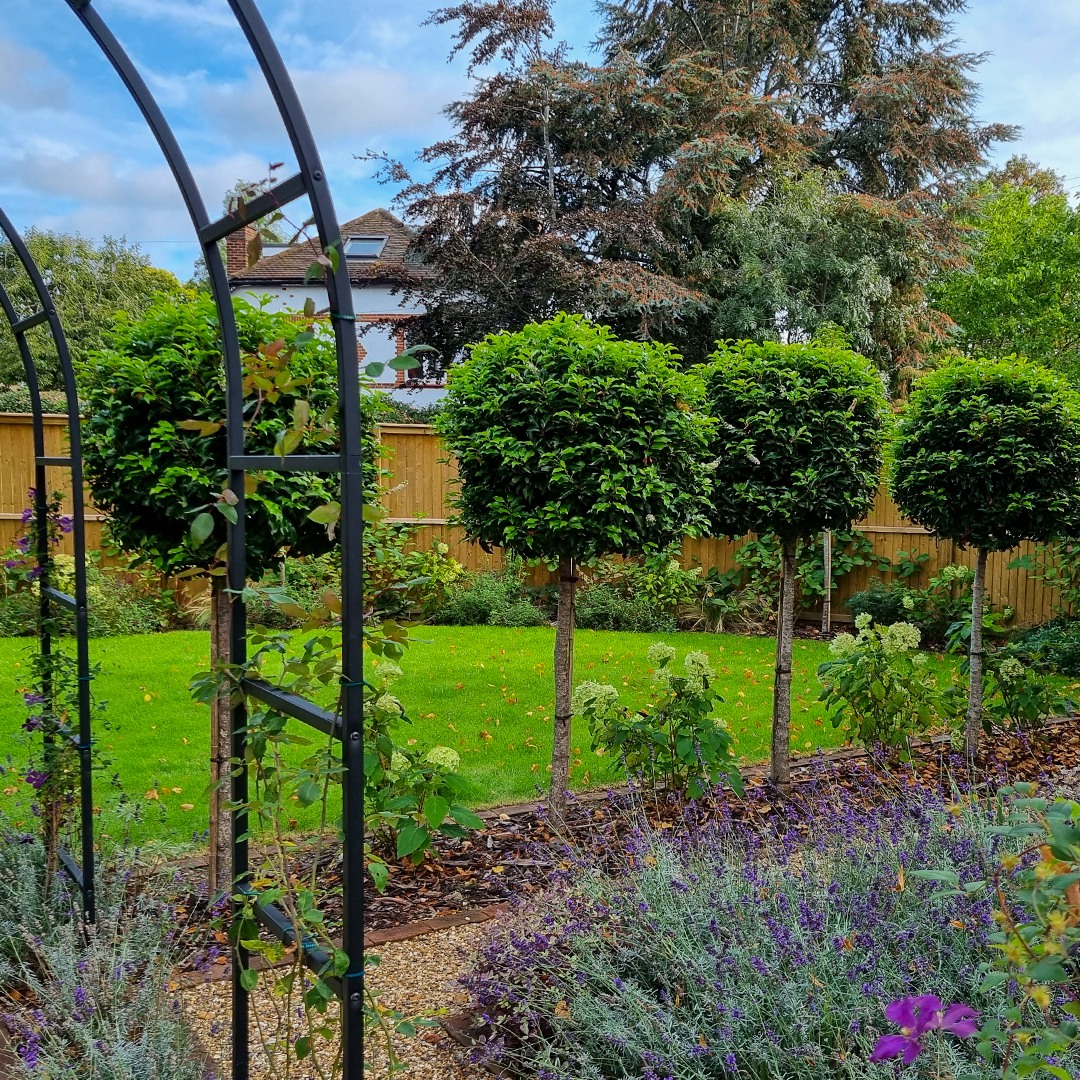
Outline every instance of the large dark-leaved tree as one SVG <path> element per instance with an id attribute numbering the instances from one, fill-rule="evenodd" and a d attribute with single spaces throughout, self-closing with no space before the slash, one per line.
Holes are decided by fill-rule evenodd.
<path id="1" fill-rule="evenodd" d="M 966 754 L 974 756 L 982 718 L 983 610 L 987 556 L 992 552 L 1009 550 L 1025 540 L 1045 541 L 1076 535 L 1080 525 L 1080 397 L 1060 376 L 1020 358 L 1012 357 L 999 360 L 958 360 L 926 375 L 914 388 L 891 447 L 891 491 L 896 503 L 904 515 L 936 536 L 977 551 L 971 613 L 969 697 L 965 731 Z"/>
<path id="2" fill-rule="evenodd" d="M 1012 134 L 1005 126 L 981 124 L 974 118 L 976 58 L 950 46 L 948 15 L 964 6 L 959 0 L 870 0 L 858 5 L 726 1 L 675 3 L 656 0 L 606 5 L 601 38 L 606 51 L 600 64 L 581 64 L 559 45 L 547 0 L 471 0 L 436 12 L 432 21 L 456 26 L 455 51 L 468 51 L 476 83 L 471 94 L 447 108 L 454 134 L 420 154 L 426 180 L 414 183 L 399 164 L 387 171 L 402 187 L 398 206 L 417 226 L 415 251 L 435 272 L 415 289 L 428 308 L 416 330 L 451 360 L 465 343 L 490 330 L 511 329 L 560 309 L 584 311 L 627 334 L 670 341 L 690 360 L 702 360 L 718 338 L 808 338 L 841 315 L 844 329 L 886 368 L 916 361 L 943 329 L 922 292 L 928 276 L 963 259 L 953 210 L 989 145 Z M 771 239 L 789 231 L 798 241 L 793 253 Z"/>
<path id="3" fill-rule="evenodd" d="M 734 537 L 750 532 L 778 538 L 781 548 L 782 578 L 777 624 L 777 645 L 772 728 L 771 777 L 782 788 L 790 781 L 790 697 L 797 545 L 824 530 L 848 528 L 868 512 L 879 486 L 887 406 L 880 376 L 867 358 L 838 347 L 816 343 L 790 344 L 740 342 L 722 345 L 701 371 L 711 412 L 716 421 L 711 449 L 714 470 L 711 512 L 712 535 Z"/>
<path id="4" fill-rule="evenodd" d="M 86 475 L 96 506 L 107 515 L 109 536 L 121 550 L 169 575 L 198 571 L 211 576 L 211 660 L 215 666 L 229 657 L 229 604 L 225 586 L 225 548 L 228 521 L 236 521 L 235 494 L 228 487 L 225 423 L 225 384 L 216 306 L 208 296 L 195 293 L 178 301 L 159 299 L 140 319 L 122 319 L 111 333 L 109 346 L 96 352 L 80 367 L 80 391 L 84 401 L 83 443 Z M 336 359 L 331 338 L 282 313 L 276 314 L 236 301 L 235 310 L 245 372 L 245 390 L 248 403 L 245 443 L 246 453 L 331 452 L 337 448 L 336 410 L 338 398 Z M 336 499 L 336 483 L 326 476 L 291 472 L 249 473 L 245 520 L 248 575 L 259 579 L 285 548 L 293 555 L 322 554 L 332 546 L 326 527 L 309 519 L 310 513 Z M 221 882 L 228 847 L 220 782 L 228 773 L 230 722 L 227 699 L 212 704 L 211 888 Z"/>
<path id="5" fill-rule="evenodd" d="M 559 587 L 555 650 L 555 724 L 550 801 L 557 816 L 564 811 L 569 769 L 576 564 L 610 554 L 631 555 L 664 548 L 702 526 L 706 477 L 701 467 L 711 425 L 703 410 L 701 382 L 678 371 L 671 349 L 663 345 L 619 340 L 608 328 L 591 324 L 582 317 L 561 314 L 543 323 L 529 323 L 520 332 L 492 334 L 471 349 L 469 360 L 451 371 L 445 405 L 436 425 L 460 472 L 455 508 L 469 538 L 530 559 L 543 559 L 559 565 Z"/>

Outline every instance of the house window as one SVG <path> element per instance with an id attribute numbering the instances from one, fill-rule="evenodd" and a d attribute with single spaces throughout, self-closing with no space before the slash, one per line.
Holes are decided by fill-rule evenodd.
<path id="1" fill-rule="evenodd" d="M 380 256 L 387 241 L 388 236 L 360 236 L 348 237 L 345 241 L 345 254 L 348 259 L 374 259 Z"/>

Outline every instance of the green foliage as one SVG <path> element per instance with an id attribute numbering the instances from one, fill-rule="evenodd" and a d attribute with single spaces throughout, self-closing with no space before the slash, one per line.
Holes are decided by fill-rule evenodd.
<path id="1" fill-rule="evenodd" d="M 594 583 L 586 586 L 578 597 L 575 615 L 576 625 L 579 629 L 661 633 L 676 630 L 675 618 L 644 596 L 626 596 L 612 584 Z"/>
<path id="2" fill-rule="evenodd" d="M 404 614 L 411 617 L 426 618 L 445 604 L 452 588 L 463 582 L 467 575 L 465 568 L 449 554 L 449 545 L 435 538 L 425 550 L 412 543 L 419 528 L 405 523 L 387 521 L 384 515 L 366 522 L 364 535 L 365 555 L 364 564 L 366 609 L 381 617 Z"/>
<path id="3" fill-rule="evenodd" d="M 459 468 L 461 487 L 455 498 L 456 509 L 469 537 L 530 558 L 552 559 L 567 555 L 584 562 L 606 554 L 630 554 L 664 548 L 701 524 L 702 475 L 699 463 L 706 448 L 709 422 L 700 411 L 703 401 L 698 381 L 675 370 L 676 355 L 664 345 L 617 340 L 607 328 L 593 325 L 580 316 L 560 315 L 544 323 L 531 323 L 519 332 L 490 335 L 472 348 L 470 359 L 450 372 L 448 395 L 436 425 Z"/>
<path id="4" fill-rule="evenodd" d="M 1037 545 L 1034 555 L 1022 555 L 1010 561 L 1008 569 L 1023 569 L 1033 578 L 1057 593 L 1057 608 L 1063 615 L 1072 615 L 1080 612 L 1080 541 L 1067 537 L 1056 541 Z"/>
<path id="5" fill-rule="evenodd" d="M 1001 183 L 985 182 L 977 189 L 974 212 L 966 217 L 971 239 L 970 265 L 940 276 L 932 290 L 933 303 L 956 323 L 955 344 L 968 355 L 1001 357 L 1018 354 L 1065 374 L 1075 386 L 1080 380 L 1080 211 L 1074 208 L 1060 184 L 1037 184 L 1038 175 L 1017 175 Z"/>
<path id="6" fill-rule="evenodd" d="M 408 858 L 414 865 L 423 861 L 436 834 L 459 838 L 466 836 L 468 828 L 481 828 L 482 821 L 458 801 L 464 784 L 454 771 L 461 760 L 457 752 L 446 746 L 422 748 L 399 742 L 392 732 L 407 720 L 401 702 L 389 692 L 402 670 L 394 664 L 384 660 L 378 667 L 365 706 L 365 782 L 364 805 L 366 829 L 372 837 L 375 858 L 369 860 L 369 870 L 378 888 L 384 888 L 389 874 L 383 860 Z"/>
<path id="7" fill-rule="evenodd" d="M 594 751 L 601 755 L 611 754 L 613 767 L 622 766 L 630 775 L 641 777 L 655 793 L 659 783 L 698 799 L 726 779 L 741 794 L 741 780 L 734 758 L 731 737 L 724 722 L 712 714 L 721 699 L 714 686 L 715 673 L 707 654 L 693 651 L 685 656 L 681 674 L 672 665 L 676 649 L 658 642 L 649 649 L 648 658 L 653 667 L 656 701 L 641 711 L 619 704 L 619 694 L 614 686 L 585 681 L 575 689 L 573 703 L 574 714 L 588 721 Z"/>
<path id="8" fill-rule="evenodd" d="M 1075 677 L 1080 676 L 1080 620 L 1062 617 L 1022 632 L 1011 643 L 1012 649 L 1023 659 L 1031 663 L 1036 663 L 1063 676 Z"/>
<path id="9" fill-rule="evenodd" d="M 154 267 L 143 252 L 120 239 L 107 237 L 98 242 L 76 235 L 68 235 L 32 228 L 24 234 L 25 243 L 46 279 L 75 362 L 86 361 L 94 350 L 105 347 L 111 327 L 119 315 L 138 319 L 161 297 L 179 300 L 188 293 L 171 273 Z M 30 316 L 42 306 L 12 247 L 6 241 L 0 244 L 0 281 L 21 316 Z M 27 338 L 34 355 L 41 384 L 48 391 L 62 387 L 58 357 L 47 325 L 30 330 Z M 22 383 L 26 376 L 14 338 L 6 334 L 0 341 L 0 383 Z"/>
<path id="10" fill-rule="evenodd" d="M 433 622 L 446 625 L 462 625 L 539 626 L 548 623 L 547 615 L 526 596 L 525 568 L 521 560 L 510 557 L 499 571 L 460 572 L 446 587 L 444 599 L 434 607 Z"/>
<path id="11" fill-rule="evenodd" d="M 831 659 L 818 666 L 818 677 L 822 684 L 820 699 L 825 702 L 831 722 L 837 727 L 844 727 L 853 739 L 867 746 L 881 746 L 893 751 L 907 748 L 912 737 L 927 730 L 935 721 L 951 719 L 957 713 L 957 703 L 949 688 L 940 690 L 934 675 L 928 672 L 926 655 L 917 651 L 920 640 L 919 629 L 910 623 L 897 622 L 885 627 L 872 626 L 870 615 L 864 613 L 856 617 L 857 636 L 845 633 L 837 634 L 830 644 Z"/>
<path id="12" fill-rule="evenodd" d="M 1027 539 L 1043 541 L 1070 534 L 1080 523 L 1080 398 L 1057 375 L 1021 359 L 954 361 L 920 378 L 901 419 L 891 449 L 891 486 L 893 498 L 905 516 L 928 529 L 935 536 L 988 551 L 1004 551 Z"/>
<path id="13" fill-rule="evenodd" d="M 81 366 L 81 386 L 85 396 L 84 449 L 87 479 L 97 505 L 108 515 L 110 536 L 119 548 L 167 573 L 215 566 L 226 535 L 226 522 L 235 517 L 234 494 L 228 491 L 224 426 L 225 396 L 216 309 L 208 296 L 157 300 L 140 320 L 122 319 L 110 336 L 110 346 L 97 352 Z M 246 431 L 247 453 L 330 452 L 336 447 L 337 378 L 333 341 L 282 314 L 272 314 L 238 301 L 234 304 L 245 363 L 245 386 L 250 403 Z M 320 474 L 252 473 L 246 507 L 248 567 L 254 578 L 264 573 L 284 546 L 294 554 L 320 554 L 330 547 L 326 528 L 307 515 L 335 498 L 335 483 Z M 295 422 L 300 408 L 306 420 L 295 442 Z"/>
<path id="14" fill-rule="evenodd" d="M 1072 702 L 1065 700 L 1050 683 L 1046 676 L 1034 667 L 1025 665 L 1012 649 L 1006 649 L 988 658 L 988 697 L 986 703 L 987 719 L 991 728 L 995 725 L 1005 730 L 1037 730 L 1047 718 L 1072 707 Z"/>
<path id="15" fill-rule="evenodd" d="M 941 568 L 922 589 L 912 588 L 898 581 L 887 583 L 875 581 L 865 590 L 851 596 L 845 604 L 855 617 L 866 612 L 878 626 L 904 621 L 910 622 L 919 627 L 925 641 L 945 644 L 954 628 L 966 624 L 970 628 L 971 610 L 971 589 L 974 573 L 970 567 L 950 563 Z M 1007 609 L 1000 615 L 988 612 L 984 613 L 984 629 L 1000 633 L 1000 618 L 1011 618 L 1011 610 Z"/>
<path id="16" fill-rule="evenodd" d="M 1061 1080 L 1070 1080 L 1075 1074 L 1070 1053 L 1080 1040 L 1080 977 L 1074 959 L 1080 940 L 1080 804 L 1067 800 L 1038 797 L 1035 784 L 1022 783 L 998 792 L 1002 821 L 993 831 L 1012 841 L 986 880 L 968 880 L 927 871 L 913 873 L 943 882 L 943 892 L 958 896 L 991 895 L 995 901 L 994 921 L 998 928 L 989 936 L 995 959 L 983 965 L 982 991 L 1003 987 L 1008 995 L 1006 1007 L 985 1021 L 979 1033 L 979 1053 L 987 1062 L 999 1066 L 1003 1080 L 1015 1080 L 1044 1072 Z"/>
<path id="17" fill-rule="evenodd" d="M 32 402 L 28 388 L 20 385 L 0 387 L 0 412 L 7 412 L 28 414 L 32 412 Z M 59 391 L 43 391 L 41 395 L 43 412 L 65 413 L 67 406 L 65 393 Z"/>
<path id="18" fill-rule="evenodd" d="M 739 536 L 751 532 L 791 539 L 810 537 L 824 529 L 847 529 L 868 511 L 878 490 L 886 406 L 881 380 L 867 359 L 833 346 L 737 342 L 721 345 L 701 372 L 712 414 L 718 419 L 710 449 L 714 461 L 711 521 L 714 535 Z"/>

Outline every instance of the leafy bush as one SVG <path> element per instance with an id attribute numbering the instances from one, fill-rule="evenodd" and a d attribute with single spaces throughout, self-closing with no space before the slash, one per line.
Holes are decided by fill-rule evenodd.
<path id="1" fill-rule="evenodd" d="M 834 726 L 846 728 L 852 738 L 868 746 L 882 746 L 893 750 L 906 747 L 911 737 L 927 729 L 935 720 L 950 719 L 957 711 L 954 695 L 947 690 L 939 690 L 935 677 L 926 669 L 926 653 L 916 652 L 921 638 L 918 628 L 910 623 L 899 622 L 883 627 L 873 627 L 870 614 L 862 613 L 856 617 L 857 636 L 845 633 L 837 634 L 830 644 L 831 659 L 819 665 L 818 676 L 823 688 L 820 695 Z"/>
<path id="2" fill-rule="evenodd" d="M 395 739 L 394 730 L 407 720 L 402 704 L 391 692 L 392 685 L 401 675 L 401 669 L 391 661 L 383 660 L 376 669 L 365 701 L 364 718 L 365 832 L 372 837 L 367 865 L 377 887 L 383 888 L 389 876 L 384 857 L 409 858 L 415 865 L 423 861 L 436 834 L 453 837 L 465 837 L 467 828 L 481 828 L 482 821 L 459 801 L 466 785 L 455 772 L 461 757 L 449 746 L 419 747 L 413 739 L 404 744 Z"/>
<path id="3" fill-rule="evenodd" d="M 1022 659 L 1042 665 L 1063 676 L 1075 677 L 1080 676 L 1080 620 L 1062 617 L 1022 632 L 1012 642 L 1013 648 Z"/>
<path id="4" fill-rule="evenodd" d="M 433 620 L 437 624 L 454 625 L 538 626 L 548 623 L 546 615 L 528 599 L 526 594 L 524 565 L 520 560 L 508 558 L 503 568 L 497 571 L 465 572 L 446 588 L 446 600 L 434 611 Z"/>
<path id="5" fill-rule="evenodd" d="M 714 1080 L 718 1077 L 769 1077 L 778 1080 L 834 1080 L 838 1076 L 890 1076 L 865 1064 L 878 1035 L 892 1030 L 882 1013 L 884 1003 L 910 993 L 931 993 L 993 1013 L 1005 1000 L 1001 988 L 980 989 L 987 942 L 994 928 L 989 896 L 937 896 L 937 885 L 909 877 L 913 865 L 954 870 L 962 880 L 986 878 L 998 845 L 981 810 L 968 806 L 951 808 L 935 793 L 918 789 L 868 811 L 865 792 L 836 787 L 815 811 L 763 836 L 749 826 L 692 817 L 682 837 L 643 828 L 612 856 L 621 872 L 614 877 L 579 859 L 549 895 L 525 902 L 491 932 L 476 970 L 465 981 L 490 1037 L 478 1055 L 486 1062 L 542 1080 L 570 1077 L 594 1080 Z M 978 1074 L 973 1045 L 950 1041 L 935 1063 L 922 1060 L 908 1070 L 913 1079 Z"/>
<path id="6" fill-rule="evenodd" d="M 23 385 L 11 385 L 9 386 L 0 386 L 0 412 L 22 413 L 29 414 L 32 410 L 32 404 L 29 389 Z M 46 390 L 41 393 L 42 408 L 44 412 L 65 413 L 67 408 L 66 396 L 63 392 Z"/>
<path id="7" fill-rule="evenodd" d="M 905 608 L 903 601 L 909 595 L 909 590 L 894 583 L 887 584 L 879 580 L 873 580 L 866 589 L 851 595 L 844 604 L 857 619 L 860 615 L 868 615 L 877 626 L 887 626 L 903 621 L 913 621 L 911 609 Z"/>
<path id="8" fill-rule="evenodd" d="M 1038 728 L 1052 715 L 1059 714 L 1072 707 L 1072 702 L 1064 698 L 1050 683 L 1046 676 L 1032 667 L 1025 665 L 1010 648 L 998 654 L 990 654 L 987 665 L 988 683 L 985 707 L 989 730 L 994 725 L 1006 729 L 1033 730 Z"/>
<path id="9" fill-rule="evenodd" d="M 574 714 L 587 720 L 592 736 L 592 748 L 599 754 L 609 754 L 631 774 L 643 777 L 653 790 L 661 783 L 697 799 L 726 779 L 741 794 L 741 781 L 732 750 L 732 739 L 723 721 L 713 716 L 715 705 L 723 701 L 712 685 L 715 673 L 705 652 L 690 652 L 685 658 L 681 675 L 672 665 L 676 650 L 662 642 L 651 646 L 647 656 L 654 669 L 656 701 L 646 709 L 637 710 L 618 704 L 619 692 L 611 685 L 583 681 L 574 692 Z"/>
<path id="10" fill-rule="evenodd" d="M 177 623 L 178 610 L 171 590 L 164 588 L 158 576 L 145 568 L 106 567 L 91 561 L 87 567 L 87 596 L 90 635 L 100 637 L 147 634 L 169 629 Z M 38 600 L 33 589 L 7 590 L 0 582 L 0 636 L 36 635 Z M 53 558 L 53 584 L 70 595 L 74 592 L 74 557 L 61 554 Z M 74 634 L 74 614 L 64 609 L 54 611 L 55 624 L 61 634 Z"/>
<path id="11" fill-rule="evenodd" d="M 644 596 L 629 597 L 622 594 L 614 585 L 605 582 L 586 585 L 579 594 L 576 612 L 576 626 L 581 629 L 662 633 L 675 631 L 677 627 L 675 619 Z"/>

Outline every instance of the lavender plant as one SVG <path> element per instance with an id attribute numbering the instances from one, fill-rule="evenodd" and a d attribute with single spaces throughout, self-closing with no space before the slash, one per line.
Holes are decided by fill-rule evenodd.
<path id="1" fill-rule="evenodd" d="M 1004 841 L 991 835 L 991 820 L 978 805 L 924 790 L 897 795 L 874 810 L 865 809 L 865 793 L 834 789 L 818 806 L 784 830 L 761 833 L 727 820 L 699 819 L 691 805 L 686 830 L 676 839 L 642 828 L 619 855 L 626 871 L 613 878 L 587 862 L 575 864 L 556 888 L 540 899 L 523 904 L 492 932 L 466 985 L 489 1036 L 476 1057 L 487 1063 L 547 1080 L 715 1080 L 719 1077 L 827 1079 L 890 1075 L 890 1066 L 867 1065 L 879 1037 L 895 1032 L 883 1009 L 889 1001 L 930 993 L 992 1013 L 1006 1003 L 1003 987 L 982 987 L 981 965 L 994 927 L 991 899 L 984 895 L 940 895 L 932 883 L 911 879 L 914 866 L 946 867 L 962 877 L 986 875 Z M 911 1063 L 910 1077 L 965 1076 L 978 1071 L 971 1044 L 941 1041 L 932 1054 Z"/>
<path id="2" fill-rule="evenodd" d="M 92 1077 L 96 1080 L 207 1080 L 168 984 L 178 955 L 173 911 L 139 888 L 121 862 L 103 860 L 98 873 L 98 924 L 89 927 L 81 919 L 79 898 L 62 877 L 47 899 L 44 890 L 46 854 L 37 839 L 18 835 L 0 819 L 0 908 L 5 914 L 0 926 L 0 1019 L 13 1034 L 15 1054 L 11 1079 L 67 1076 Z"/>

